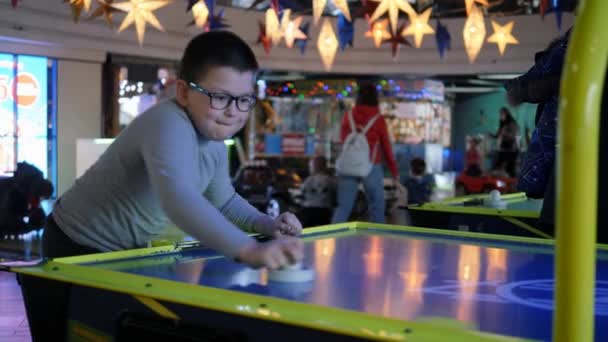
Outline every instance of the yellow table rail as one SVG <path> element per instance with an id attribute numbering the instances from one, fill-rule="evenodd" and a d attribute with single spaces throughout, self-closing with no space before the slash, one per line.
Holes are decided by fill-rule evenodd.
<path id="1" fill-rule="evenodd" d="M 593 341 L 594 331 L 594 304 L 595 264 L 596 250 L 594 246 L 596 237 L 598 158 L 599 132 L 599 114 L 607 62 L 608 46 L 605 17 L 608 12 L 608 0 L 580 0 L 578 13 L 570 39 L 561 83 L 559 117 L 557 188 L 557 239 L 555 267 L 556 271 L 556 308 L 553 325 L 553 340 L 560 342 L 584 342 Z"/>

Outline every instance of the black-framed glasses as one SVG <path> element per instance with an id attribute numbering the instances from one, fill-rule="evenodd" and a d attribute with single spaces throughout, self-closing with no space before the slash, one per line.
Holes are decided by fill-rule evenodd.
<path id="1" fill-rule="evenodd" d="M 250 111 L 256 103 L 257 99 L 254 95 L 250 95 L 234 96 L 230 94 L 222 92 L 212 92 L 204 88 L 193 82 L 189 82 L 189 87 L 209 97 L 210 103 L 211 108 L 218 110 L 222 110 L 229 107 L 233 100 L 236 101 L 236 106 L 239 111 L 246 112 Z"/>

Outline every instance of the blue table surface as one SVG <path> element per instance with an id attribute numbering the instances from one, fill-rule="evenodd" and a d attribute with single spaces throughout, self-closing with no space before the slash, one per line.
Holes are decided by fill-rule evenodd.
<path id="1" fill-rule="evenodd" d="M 553 295 L 554 288 L 553 247 L 515 243 L 503 243 L 498 247 L 488 247 L 473 239 L 437 237 L 432 234 L 399 233 L 377 230 L 361 230 L 341 236 L 318 236 L 316 240 L 305 243 L 304 265 L 315 270 L 316 280 L 306 283 L 269 283 L 267 270 L 255 270 L 222 257 L 209 250 L 199 250 L 146 257 L 146 259 L 169 257 L 169 261 L 150 266 L 128 266 L 129 263 L 107 262 L 92 265 L 101 268 L 281 298 L 307 303 L 346 309 L 406 320 L 434 317 L 449 318 L 472 324 L 480 330 L 500 334 L 549 341 L 552 333 Z M 608 255 L 598 254 L 595 302 L 595 341 L 608 341 Z"/>

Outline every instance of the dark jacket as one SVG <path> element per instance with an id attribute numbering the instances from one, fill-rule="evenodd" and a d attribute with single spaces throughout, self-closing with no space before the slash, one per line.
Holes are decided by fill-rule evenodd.
<path id="1" fill-rule="evenodd" d="M 533 133 L 525 158 L 522 163 L 518 181 L 518 188 L 532 198 L 543 198 L 555 159 L 559 86 L 559 81 L 565 57 L 570 30 L 550 45 L 548 49 L 537 54 L 535 65 L 523 75 L 505 84 L 510 97 L 515 98 L 520 102 L 538 103 L 539 107 L 537 115 L 537 126 Z"/>

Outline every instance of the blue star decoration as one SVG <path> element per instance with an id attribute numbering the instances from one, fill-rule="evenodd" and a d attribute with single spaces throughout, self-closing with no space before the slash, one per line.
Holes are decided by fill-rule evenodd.
<path id="1" fill-rule="evenodd" d="M 225 24 L 224 11 L 223 7 L 216 15 L 215 10 L 215 0 L 207 0 L 207 4 L 209 12 L 208 22 L 206 30 L 209 31 L 218 30 L 230 27 L 229 25 Z"/>
<path id="2" fill-rule="evenodd" d="M 405 29 L 405 23 L 403 23 L 397 28 L 397 33 L 392 33 L 391 31 L 391 38 L 387 39 L 383 41 L 383 44 L 387 43 L 391 43 L 392 53 L 393 59 L 396 59 L 397 56 L 400 48 L 400 45 L 410 46 L 411 47 L 412 46 L 410 42 L 402 35 L 402 33 Z"/>
<path id="3" fill-rule="evenodd" d="M 301 55 L 304 55 L 306 51 L 308 41 L 311 39 L 309 38 L 310 21 L 301 25 L 299 28 L 307 37 L 306 39 L 297 39 L 296 38 L 295 43 L 299 49 Z"/>
<path id="4" fill-rule="evenodd" d="M 352 22 L 348 21 L 344 15 L 340 14 L 338 17 L 338 25 L 337 23 L 338 31 L 338 38 L 340 50 L 343 51 L 345 50 L 347 46 L 353 47 L 354 35 L 354 17 Z"/>
<path id="5" fill-rule="evenodd" d="M 561 2 L 558 0 L 552 0 L 552 5 L 554 13 L 555 11 L 557 26 L 559 31 L 560 30 L 561 32 L 562 14 L 562 9 Z"/>
<path id="6" fill-rule="evenodd" d="M 436 36 L 435 34 L 436 42 L 440 58 L 443 59 L 446 51 L 451 49 L 451 37 L 448 31 L 446 26 L 442 24 L 438 19 L 435 32 L 436 30 Z"/>

